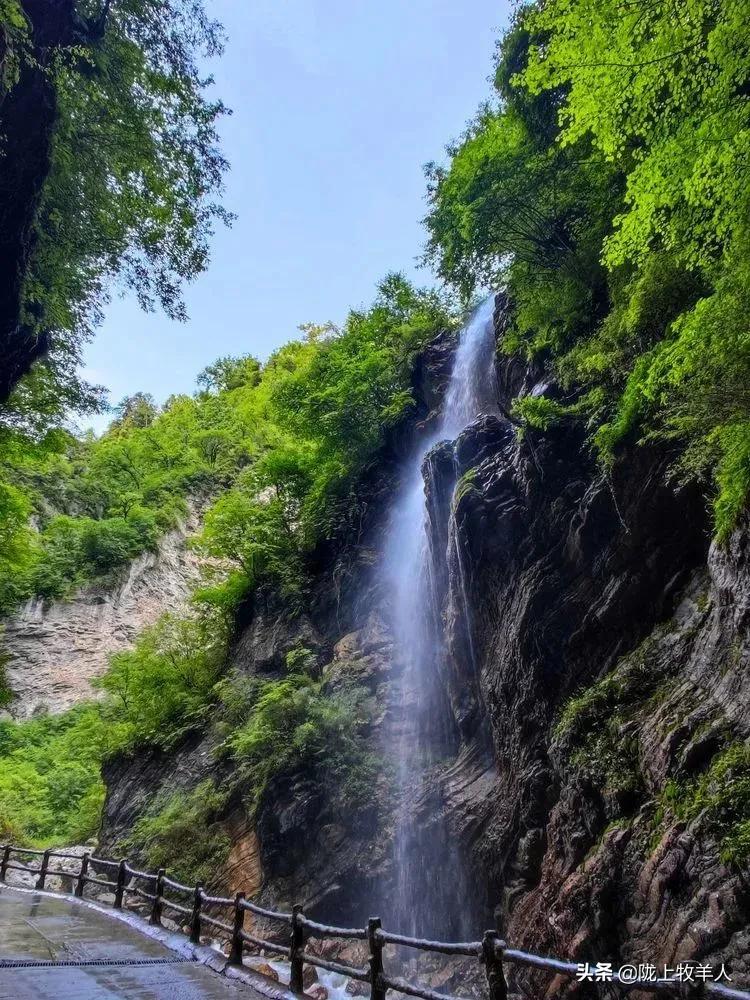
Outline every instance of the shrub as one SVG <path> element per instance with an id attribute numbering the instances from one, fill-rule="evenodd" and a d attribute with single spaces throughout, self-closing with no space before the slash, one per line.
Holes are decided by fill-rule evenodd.
<path id="1" fill-rule="evenodd" d="M 301 674 L 314 675 L 317 668 L 317 656 L 313 651 L 303 645 L 299 644 L 287 653 L 285 657 L 285 665 L 288 672 L 294 674 Z"/>
<path id="2" fill-rule="evenodd" d="M 159 795 L 148 811 L 137 820 L 123 848 L 134 851 L 150 869 L 168 868 L 172 876 L 191 884 L 201 881 L 209 884 L 215 880 L 229 853 L 230 840 L 218 818 L 225 803 L 225 796 L 218 791 L 210 780 L 205 780 L 189 791 L 180 790 Z"/>
<path id="3" fill-rule="evenodd" d="M 554 739 L 568 756 L 573 765 L 594 775 L 601 783 L 602 789 L 617 796 L 623 809 L 632 807 L 634 796 L 645 791 L 641 774 L 637 736 L 629 724 L 652 698 L 664 690 L 669 682 L 652 654 L 659 650 L 653 635 L 646 640 L 634 651 L 620 661 L 612 672 L 568 700 L 564 706 L 554 730 Z"/>
<path id="4" fill-rule="evenodd" d="M 127 516 L 98 519 L 60 515 L 54 517 L 40 534 L 41 553 L 30 574 L 30 592 L 49 599 L 64 597 L 75 587 L 90 579 L 99 577 L 125 565 L 142 552 L 155 548 L 159 532 L 156 516 L 144 509 L 135 508 Z"/>
<path id="5" fill-rule="evenodd" d="M 262 581 L 273 582 L 284 597 L 290 600 L 298 600 L 303 577 L 300 556 L 300 543 L 290 519 L 293 515 L 283 497 L 277 492 L 273 495 L 259 498 L 256 491 L 248 492 L 241 489 L 234 489 L 221 496 L 206 515 L 202 532 L 196 543 L 205 553 L 216 558 L 232 560 L 242 571 L 249 587 L 253 587 Z"/>
<path id="6" fill-rule="evenodd" d="M 157 527 L 154 515 L 144 510 L 139 510 L 124 518 L 120 517 L 88 522 L 82 526 L 80 543 L 84 572 L 88 571 L 92 576 L 101 575 L 126 564 L 142 552 L 155 546 L 157 537 Z"/>
<path id="7" fill-rule="evenodd" d="M 38 556 L 36 540 L 28 525 L 28 521 L 31 511 L 31 504 L 27 496 L 17 488 L 0 482 L 0 613 L 7 613 L 13 609 L 18 602 L 28 596 L 29 590 L 27 580 Z"/>
<path id="8" fill-rule="evenodd" d="M 23 844 L 41 846 L 80 842 L 97 833 L 104 792 L 100 771 L 102 758 L 117 744 L 122 730 L 117 721 L 103 718 L 98 706 L 86 705 L 57 716 L 47 716 L 22 723 L 0 722 L 0 828 L 6 831 L 5 836 Z"/>
<path id="9" fill-rule="evenodd" d="M 202 725 L 205 721 L 207 709 L 216 699 L 215 687 L 223 669 L 226 645 L 226 627 L 224 621 L 217 615 L 189 618 L 181 618 L 168 613 L 141 635 L 133 649 L 113 654 L 108 671 L 95 683 L 109 694 L 126 728 L 129 742 L 144 742 L 164 746 L 172 743 L 189 728 Z"/>
<path id="10" fill-rule="evenodd" d="M 638 708 L 665 680 L 651 660 L 651 653 L 657 652 L 656 637 L 651 636 L 630 654 L 622 658 L 611 672 L 570 698 L 564 705 L 554 730 L 555 739 L 571 742 L 590 737 L 594 730 L 609 719 L 615 711 Z"/>
<path id="11" fill-rule="evenodd" d="M 663 794 L 663 802 L 680 818 L 690 822 L 702 814 L 709 827 L 721 839 L 721 858 L 726 863 L 744 864 L 750 857 L 750 742 L 737 742 L 716 755 L 705 773 L 693 783 L 668 782 Z"/>
<path id="12" fill-rule="evenodd" d="M 375 770 L 375 762 L 367 752 L 364 734 L 368 720 L 363 691 L 354 688 L 334 693 L 324 693 L 320 685 L 304 674 L 294 674 L 283 680 L 266 682 L 254 703 L 248 719 L 228 740 L 228 747 L 240 765 L 244 779 L 251 789 L 250 805 L 257 805 L 268 783 L 274 776 L 303 768 L 315 774 L 320 781 L 343 798 L 348 809 L 355 811 L 365 805 Z"/>

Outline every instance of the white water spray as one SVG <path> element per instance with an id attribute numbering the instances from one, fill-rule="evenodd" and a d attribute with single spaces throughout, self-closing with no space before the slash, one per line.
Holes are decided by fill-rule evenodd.
<path id="1" fill-rule="evenodd" d="M 435 561 L 447 559 L 447 553 L 430 553 L 426 497 L 422 466 L 427 455 L 440 441 L 453 440 L 482 412 L 494 412 L 497 398 L 493 317 L 495 299 L 493 295 L 480 305 L 461 332 L 439 426 L 419 445 L 405 472 L 402 491 L 393 508 L 381 572 L 389 590 L 397 661 L 402 670 L 399 688 L 399 704 L 392 707 L 386 728 L 387 752 L 395 756 L 399 799 L 394 840 L 394 861 L 399 929 L 404 933 L 457 933 L 463 929 L 455 917 L 465 911 L 465 882 L 458 854 L 440 818 L 419 830 L 415 813 L 421 802 L 423 816 L 440 808 L 424 801 L 435 785 L 427 780 L 429 769 L 438 764 L 455 743 L 454 729 L 438 674 L 444 651 L 443 626 L 435 599 Z"/>

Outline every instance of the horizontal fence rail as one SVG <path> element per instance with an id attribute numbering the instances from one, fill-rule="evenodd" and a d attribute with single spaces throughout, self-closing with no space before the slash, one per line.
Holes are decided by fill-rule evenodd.
<path id="1" fill-rule="evenodd" d="M 573 979 L 580 975 L 579 964 L 510 949 L 497 930 L 487 930 L 481 940 L 466 942 L 444 942 L 409 937 L 383 930 L 379 918 L 371 918 L 365 928 L 348 928 L 322 924 L 305 916 L 301 905 L 295 905 L 289 913 L 258 906 L 241 892 L 232 897 L 208 895 L 202 883 L 190 887 L 167 877 L 165 868 L 153 873 L 131 867 L 126 858 L 117 861 L 86 853 L 81 856 L 62 851 L 29 849 L 6 844 L 0 847 L 0 881 L 6 882 L 8 870 L 36 875 L 35 889 L 45 889 L 48 877 L 69 878 L 76 897 L 83 898 L 87 884 L 113 890 L 113 907 L 120 910 L 127 894 L 150 903 L 149 923 L 160 927 L 165 909 L 182 915 L 192 943 L 199 944 L 205 927 L 222 931 L 229 941 L 229 964 L 242 965 L 246 945 L 286 958 L 290 965 L 290 989 L 302 994 L 305 964 L 336 973 L 370 986 L 370 1000 L 385 1000 L 388 990 L 424 1000 L 461 1000 L 454 996 L 396 977 L 386 975 L 382 951 L 388 945 L 436 954 L 473 958 L 484 965 L 490 1000 L 509 1000 L 504 966 L 513 965 L 540 970 Z M 639 979 L 624 981 L 616 971 L 609 979 L 589 984 L 595 987 L 620 987 L 624 993 L 632 990 L 675 997 L 732 1000 L 750 1000 L 750 993 L 715 982 Z M 311 939 L 333 939 L 363 941 L 368 945 L 367 965 L 359 969 L 308 951 L 307 944 Z M 245 928 L 246 913 L 289 927 L 289 939 L 287 945 L 259 936 Z M 80 861 L 78 872 L 50 866 L 58 860 Z M 116 877 L 106 878 L 91 874 L 92 865 L 95 871 L 102 869 Z M 207 907 L 225 912 L 226 920 L 205 911 Z M 181 904 L 167 897 L 167 890 L 182 895 Z M 25 864 L 21 859 L 40 858 L 39 864 Z M 139 881 L 146 883 L 153 892 L 131 883 Z"/>

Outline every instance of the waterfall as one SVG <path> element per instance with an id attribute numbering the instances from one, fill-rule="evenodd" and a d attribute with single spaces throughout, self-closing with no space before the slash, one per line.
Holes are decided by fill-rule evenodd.
<path id="1" fill-rule="evenodd" d="M 429 466 L 431 452 L 439 442 L 454 440 L 480 413 L 496 409 L 495 341 L 493 323 L 494 295 L 479 306 L 461 331 L 439 426 L 422 440 L 404 471 L 401 491 L 396 499 L 389 523 L 381 572 L 388 591 L 396 653 L 394 696 L 386 721 L 386 752 L 394 757 L 398 800 L 394 836 L 395 910 L 400 932 L 408 934 L 459 935 L 465 930 L 460 917 L 466 910 L 468 884 L 458 853 L 445 825 L 430 773 L 457 750 L 456 729 L 440 674 L 445 649 L 438 577 L 445 572 L 447 553 L 431 551 L 423 465 Z M 452 527 L 447 526 L 446 536 L 455 546 Z M 392 899 L 387 911 L 395 911 Z"/>

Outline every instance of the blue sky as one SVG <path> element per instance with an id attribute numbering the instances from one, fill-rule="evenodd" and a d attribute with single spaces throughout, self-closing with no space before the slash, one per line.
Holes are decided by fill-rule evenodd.
<path id="1" fill-rule="evenodd" d="M 217 93 L 234 112 L 221 125 L 224 152 L 231 164 L 224 203 L 239 216 L 232 229 L 216 231 L 210 268 L 187 290 L 188 324 L 175 323 L 160 314 L 144 315 L 132 299 L 116 299 L 85 357 L 87 377 L 110 388 L 112 402 L 137 390 L 150 392 L 161 403 L 170 393 L 192 391 L 197 373 L 219 355 L 252 353 L 262 358 L 293 337 L 300 322 L 341 322 L 349 308 L 369 303 L 377 280 L 390 270 L 402 270 L 423 284 L 432 283 L 432 274 L 415 266 L 425 238 L 420 220 L 425 212 L 423 163 L 444 158 L 445 144 L 459 135 L 481 101 L 489 96 L 495 40 L 509 18 L 510 0 L 257 0 L 206 0 L 210 11 L 224 23 L 228 39 L 225 55 L 213 65 Z"/>

